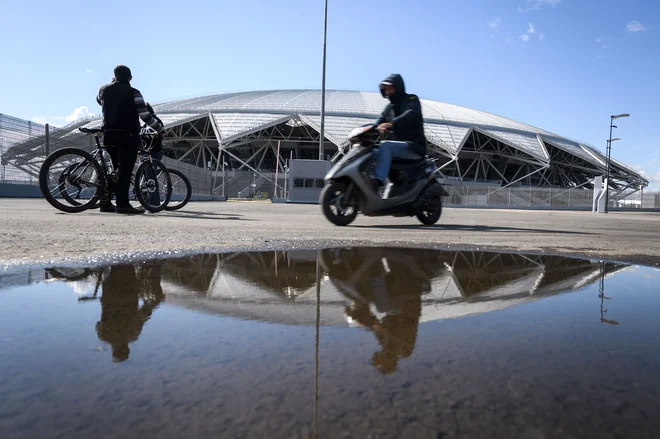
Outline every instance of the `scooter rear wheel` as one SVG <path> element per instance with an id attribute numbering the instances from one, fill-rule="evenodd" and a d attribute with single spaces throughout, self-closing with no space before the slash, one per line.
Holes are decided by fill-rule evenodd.
<path id="1" fill-rule="evenodd" d="M 334 182 L 325 186 L 320 195 L 320 202 L 324 214 L 329 221 L 338 226 L 346 226 L 353 222 L 358 213 L 358 200 L 356 192 L 353 190 L 347 199 L 346 194 L 348 187 L 345 183 L 339 182 Z"/>

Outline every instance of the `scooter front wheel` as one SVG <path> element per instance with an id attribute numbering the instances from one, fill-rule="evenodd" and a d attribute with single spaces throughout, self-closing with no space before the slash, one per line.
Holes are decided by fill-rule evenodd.
<path id="1" fill-rule="evenodd" d="M 348 186 L 344 183 L 340 182 L 332 182 L 324 187 L 320 196 L 320 202 L 324 214 L 329 221 L 338 226 L 346 226 L 353 222 L 357 215 L 358 211 L 358 198 L 354 189 L 347 197 Z"/>

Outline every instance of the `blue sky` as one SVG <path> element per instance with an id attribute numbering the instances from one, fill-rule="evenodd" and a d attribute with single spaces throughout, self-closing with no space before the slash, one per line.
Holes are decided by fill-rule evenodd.
<path id="1" fill-rule="evenodd" d="M 387 0 L 329 0 L 328 57 L 327 88 L 375 91 L 380 80 L 390 72 L 402 73 L 410 90 L 422 97 L 458 104 L 499 114 L 604 148 L 611 114 L 630 112 L 633 117 L 619 121 L 615 136 L 623 138 L 614 144 L 614 156 L 643 170 L 660 190 L 660 137 L 658 123 L 660 52 L 660 2 L 635 0 L 434 0 L 391 1 Z M 111 80 L 113 67 L 121 62 L 132 67 L 134 83 L 151 103 L 197 95 L 241 90 L 320 87 L 323 0 L 234 1 L 115 1 L 111 4 L 95 1 L 62 1 L 58 2 L 1 0 L 3 15 L 0 81 L 0 113 L 62 125 L 73 117 L 100 111 L 94 99 L 99 86 Z"/>

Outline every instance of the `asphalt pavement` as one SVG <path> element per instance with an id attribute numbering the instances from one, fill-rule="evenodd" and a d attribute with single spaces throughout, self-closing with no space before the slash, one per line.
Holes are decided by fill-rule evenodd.
<path id="1" fill-rule="evenodd" d="M 348 227 L 336 227 L 325 219 L 318 205 L 290 204 L 275 204 L 259 202 L 191 202 L 180 211 L 134 216 L 88 211 L 77 214 L 67 214 L 57 211 L 42 199 L 5 199 L 0 199 L 0 262 L 4 265 L 41 264 L 144 258 L 156 255 L 178 255 L 191 252 L 222 252 L 235 250 L 308 249 L 337 246 L 377 245 L 492 250 L 511 252 L 546 253 L 581 256 L 637 263 L 654 266 L 660 264 L 660 214 L 643 212 L 598 214 L 582 212 L 445 208 L 439 223 L 430 227 L 421 225 L 416 218 L 372 218 L 360 216 Z"/>

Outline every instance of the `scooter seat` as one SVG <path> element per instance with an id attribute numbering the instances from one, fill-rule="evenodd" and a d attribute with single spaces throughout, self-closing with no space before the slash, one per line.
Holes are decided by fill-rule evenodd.
<path id="1" fill-rule="evenodd" d="M 398 157 L 393 159 L 393 163 L 402 162 L 407 163 L 416 162 L 420 162 L 424 160 L 425 160 L 425 158 L 420 156 L 412 158 L 400 158 Z"/>
<path id="2" fill-rule="evenodd" d="M 397 159 L 393 160 L 392 164 L 391 169 L 398 170 L 408 169 L 410 168 L 419 167 L 423 165 L 425 161 L 424 157 L 419 159 L 405 160 Z"/>

